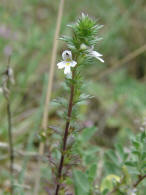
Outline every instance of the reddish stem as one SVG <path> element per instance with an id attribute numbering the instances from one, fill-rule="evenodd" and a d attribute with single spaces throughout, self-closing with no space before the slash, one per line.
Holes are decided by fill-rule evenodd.
<path id="1" fill-rule="evenodd" d="M 137 182 L 132 186 L 136 188 L 141 181 L 145 178 L 146 178 L 146 174 L 142 176 L 140 175 L 138 180 L 137 181 Z"/>
<path id="2" fill-rule="evenodd" d="M 66 122 L 65 130 L 64 134 L 63 141 L 62 153 L 59 166 L 58 170 L 57 181 L 58 179 L 57 183 L 58 181 L 56 188 L 55 195 L 58 195 L 60 187 L 60 181 L 62 174 L 62 172 L 64 164 L 65 152 L 66 154 L 67 139 L 69 134 L 70 120 L 72 112 L 73 102 L 74 91 L 74 87 L 73 83 L 71 87 L 71 91 L 70 98 L 68 108 L 68 112 L 67 116 L 68 118 Z M 74 71 L 73 73 L 73 79 L 74 77 Z"/>

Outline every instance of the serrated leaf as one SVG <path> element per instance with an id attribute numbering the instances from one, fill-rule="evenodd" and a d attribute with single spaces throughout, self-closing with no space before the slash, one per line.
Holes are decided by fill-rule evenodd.
<path id="1" fill-rule="evenodd" d="M 52 104 L 53 103 L 61 105 L 66 108 L 68 105 L 68 103 L 66 99 L 64 98 L 58 97 L 60 98 L 54 99 L 52 100 Z"/>
<path id="2" fill-rule="evenodd" d="M 95 96 L 93 96 L 86 94 L 81 94 L 77 102 L 77 103 L 90 99 L 94 97 Z"/>

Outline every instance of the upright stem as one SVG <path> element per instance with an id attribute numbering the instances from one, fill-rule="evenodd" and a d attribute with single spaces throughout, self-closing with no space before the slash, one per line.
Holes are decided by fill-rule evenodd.
<path id="1" fill-rule="evenodd" d="M 8 60 L 8 65 L 7 69 L 5 73 L 6 78 L 3 84 L 4 94 L 7 104 L 7 111 L 8 127 L 8 133 L 9 149 L 10 165 L 11 184 L 10 191 L 11 195 L 13 195 L 14 186 L 13 183 L 13 172 L 14 156 L 13 145 L 12 128 L 12 117 L 11 113 L 10 96 L 10 82 L 12 81 L 13 77 L 13 73 L 9 66 L 10 62 L 11 55 Z"/>
<path id="2" fill-rule="evenodd" d="M 14 157 L 13 144 L 12 133 L 12 129 L 11 116 L 10 101 L 8 97 L 7 102 L 7 108 L 8 122 L 8 130 L 9 144 L 10 161 L 10 166 L 11 180 L 11 195 L 13 195 L 13 169 Z"/>
<path id="3" fill-rule="evenodd" d="M 58 179 L 55 193 L 55 195 L 58 195 L 60 186 L 60 181 L 58 180 L 60 180 L 62 175 L 62 171 L 64 164 L 65 153 L 66 153 L 67 140 L 69 133 L 70 119 L 72 112 L 73 102 L 74 90 L 74 86 L 72 83 L 71 90 L 70 98 L 68 108 L 68 118 L 66 122 L 65 130 L 63 140 L 62 153 L 59 166 L 58 170 L 57 181 Z M 74 77 L 74 71 L 73 73 L 73 79 Z"/>

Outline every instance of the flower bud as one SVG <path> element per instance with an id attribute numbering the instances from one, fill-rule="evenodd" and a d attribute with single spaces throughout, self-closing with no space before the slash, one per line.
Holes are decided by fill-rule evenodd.
<path id="1" fill-rule="evenodd" d="M 86 46 L 83 42 L 80 46 L 81 51 L 82 50 L 86 50 L 88 48 L 87 45 Z"/>

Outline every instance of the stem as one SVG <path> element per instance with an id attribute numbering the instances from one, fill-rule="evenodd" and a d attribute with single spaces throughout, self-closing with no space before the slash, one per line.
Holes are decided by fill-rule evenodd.
<path id="1" fill-rule="evenodd" d="M 8 130 L 9 144 L 10 161 L 10 166 L 11 180 L 11 195 L 13 195 L 13 170 L 14 156 L 13 145 L 12 132 L 12 128 L 11 117 L 12 119 L 11 115 L 10 102 L 8 97 L 7 102 L 7 108 L 8 122 Z"/>
<path id="2" fill-rule="evenodd" d="M 13 189 L 14 191 L 13 186 L 14 186 L 13 183 L 14 185 L 13 180 L 13 172 L 14 168 L 13 170 L 14 158 L 13 144 L 12 129 L 12 116 L 11 112 L 10 97 L 10 93 L 9 95 L 10 89 L 10 77 L 13 75 L 10 75 L 10 67 L 9 67 L 11 55 L 8 60 L 8 67 L 6 73 L 7 78 L 6 82 L 5 80 L 8 91 L 5 91 L 4 93 L 7 103 L 7 110 L 8 126 L 8 135 L 9 145 L 9 149 L 10 165 L 10 170 L 11 180 L 11 184 L 10 191 L 11 195 L 13 195 Z"/>
<path id="3" fill-rule="evenodd" d="M 137 181 L 133 186 L 135 189 L 143 179 L 146 178 L 146 174 L 142 176 L 140 175 L 138 180 Z"/>
<path id="4" fill-rule="evenodd" d="M 55 195 L 58 195 L 59 191 L 60 185 L 59 181 L 62 175 L 62 171 L 64 163 L 65 154 L 66 152 L 67 140 L 69 132 L 70 120 L 70 118 L 72 113 L 73 101 L 74 91 L 74 87 L 73 83 L 71 87 L 71 91 L 70 98 L 68 108 L 68 118 L 66 122 L 65 130 L 64 134 L 63 141 L 62 153 L 59 166 L 58 170 L 57 181 L 57 185 L 55 193 Z M 73 73 L 73 79 L 74 77 L 74 71 Z"/>

